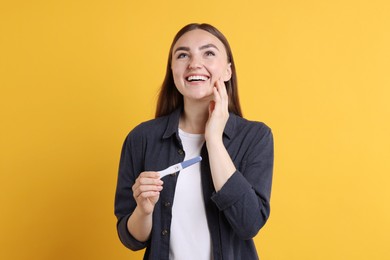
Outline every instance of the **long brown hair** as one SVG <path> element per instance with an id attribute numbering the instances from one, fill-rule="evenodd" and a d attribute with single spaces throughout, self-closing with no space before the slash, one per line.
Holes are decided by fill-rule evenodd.
<path id="1" fill-rule="evenodd" d="M 225 47 L 227 55 L 228 61 L 231 65 L 232 74 L 230 80 L 225 83 L 229 99 L 228 111 L 242 117 L 242 114 L 238 96 L 237 79 L 236 70 L 232 53 L 229 43 L 223 34 L 215 27 L 209 24 L 204 24 L 192 23 L 183 27 L 175 36 L 171 45 L 169 53 L 165 77 L 160 90 L 156 109 L 155 118 L 169 114 L 179 107 L 183 107 L 183 103 L 184 103 L 182 94 L 176 89 L 171 68 L 172 56 L 173 47 L 180 37 L 187 32 L 197 29 L 205 30 L 219 39 Z"/>

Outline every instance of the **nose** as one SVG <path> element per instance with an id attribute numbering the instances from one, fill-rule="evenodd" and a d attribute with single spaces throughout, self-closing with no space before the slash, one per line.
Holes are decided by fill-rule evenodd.
<path id="1" fill-rule="evenodd" d="M 189 69 L 194 69 L 201 68 L 202 66 L 202 62 L 201 58 L 196 55 L 193 55 L 190 60 L 188 66 Z"/>

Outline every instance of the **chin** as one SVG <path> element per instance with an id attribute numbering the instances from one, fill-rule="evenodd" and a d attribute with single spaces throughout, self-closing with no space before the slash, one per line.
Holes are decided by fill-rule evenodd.
<path id="1" fill-rule="evenodd" d="M 194 101 L 208 101 L 208 102 L 212 100 L 213 99 L 213 95 L 212 94 L 208 94 L 204 93 L 203 94 L 199 94 L 193 95 L 188 96 L 188 98 Z"/>

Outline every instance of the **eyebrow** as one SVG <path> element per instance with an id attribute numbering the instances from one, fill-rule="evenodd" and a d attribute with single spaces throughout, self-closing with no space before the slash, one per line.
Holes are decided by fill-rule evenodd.
<path id="1" fill-rule="evenodd" d="M 214 48 L 218 50 L 220 49 L 216 48 L 218 47 L 213 44 L 207 44 L 205 45 L 200 47 L 199 50 L 201 50 L 209 48 Z"/>
<path id="2" fill-rule="evenodd" d="M 200 47 L 199 46 L 199 50 L 202 50 L 210 48 L 214 48 L 218 50 L 220 50 L 213 44 L 207 44 L 205 45 L 204 45 Z M 176 49 L 174 52 L 175 53 L 178 51 L 190 51 L 190 49 L 191 48 L 182 46 L 177 48 Z"/>

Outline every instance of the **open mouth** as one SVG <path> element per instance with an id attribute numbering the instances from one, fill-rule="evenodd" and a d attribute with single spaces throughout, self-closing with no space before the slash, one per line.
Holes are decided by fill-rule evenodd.
<path id="1" fill-rule="evenodd" d="M 186 78 L 186 80 L 190 82 L 199 82 L 206 81 L 210 78 L 209 77 L 200 75 L 193 75 Z"/>

